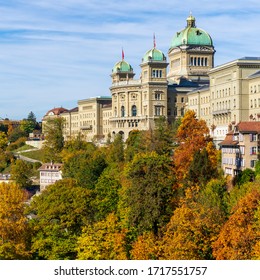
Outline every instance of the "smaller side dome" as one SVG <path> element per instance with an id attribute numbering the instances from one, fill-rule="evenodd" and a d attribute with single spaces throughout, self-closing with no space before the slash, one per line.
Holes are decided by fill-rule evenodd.
<path id="1" fill-rule="evenodd" d="M 112 70 L 112 73 L 125 72 L 133 72 L 133 68 L 132 67 L 129 63 L 124 60 L 117 62 L 114 66 Z"/>
<path id="2" fill-rule="evenodd" d="M 142 62 L 153 61 L 165 61 L 166 59 L 166 58 L 162 51 L 159 50 L 155 48 L 151 48 L 153 49 L 148 50 L 145 54 L 142 59 Z"/>

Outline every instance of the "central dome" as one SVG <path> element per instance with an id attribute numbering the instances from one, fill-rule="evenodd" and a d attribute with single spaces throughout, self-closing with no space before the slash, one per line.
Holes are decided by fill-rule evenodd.
<path id="1" fill-rule="evenodd" d="M 184 45 L 190 45 L 209 46 L 213 46 L 213 42 L 210 35 L 205 31 L 201 29 L 196 27 L 195 23 L 195 19 L 196 18 L 191 15 L 187 18 L 187 24 L 186 28 L 181 31 L 176 33 L 171 42 L 170 49 L 176 47 Z"/>

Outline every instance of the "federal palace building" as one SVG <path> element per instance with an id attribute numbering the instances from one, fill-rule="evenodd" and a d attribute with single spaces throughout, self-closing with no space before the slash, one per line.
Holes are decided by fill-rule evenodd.
<path id="1" fill-rule="evenodd" d="M 111 78 L 110 96 L 102 96 L 79 100 L 77 108 L 69 109 L 60 107 L 49 110 L 43 118 L 43 125 L 48 118 L 61 117 L 65 119 L 64 135 L 67 140 L 80 134 L 88 141 L 106 142 L 108 136 L 112 139 L 119 132 L 125 141 L 132 130 L 144 130 L 153 129 L 155 125 L 155 120 L 161 116 L 165 116 L 170 123 L 184 115 L 186 110 L 194 110 L 198 118 L 205 120 L 216 145 L 223 142 L 232 127 L 241 122 L 260 122 L 260 57 L 245 57 L 214 67 L 215 48 L 211 37 L 206 31 L 196 26 L 195 16 L 189 15 L 184 29 L 175 33 L 170 43 L 168 53 L 165 54 L 156 47 L 155 40 L 152 48 L 146 52 L 140 61 L 140 77 L 136 80 L 133 68 L 124 58 L 122 53 L 122 60 L 116 63 L 112 69 Z"/>

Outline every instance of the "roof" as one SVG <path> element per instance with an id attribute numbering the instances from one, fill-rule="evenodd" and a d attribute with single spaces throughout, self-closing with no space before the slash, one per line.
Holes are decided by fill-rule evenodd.
<path id="1" fill-rule="evenodd" d="M 233 131 L 229 131 L 231 132 L 227 133 L 225 139 L 221 142 L 218 144 L 221 146 L 234 146 L 238 144 L 239 143 L 238 141 L 234 141 L 233 138 L 234 131 L 233 133 Z"/>
<path id="2" fill-rule="evenodd" d="M 131 65 L 123 59 L 123 60 L 120 61 L 115 64 L 112 70 L 112 73 L 125 72 L 133 72 L 133 69 Z"/>
<path id="3" fill-rule="evenodd" d="M 146 52 L 142 59 L 142 62 L 153 61 L 166 61 L 166 58 L 162 51 L 159 50 L 154 47 L 154 48 L 151 49 Z"/>
<path id="4" fill-rule="evenodd" d="M 207 84 L 202 86 L 201 86 L 192 90 L 189 92 L 188 91 L 188 95 L 195 93 L 207 91 L 209 90 L 209 85 Z"/>
<path id="5" fill-rule="evenodd" d="M 47 171 L 45 170 L 52 171 L 60 171 L 63 165 L 64 164 L 58 163 L 45 163 L 37 170 L 42 171 Z"/>
<path id="6" fill-rule="evenodd" d="M 187 24 L 186 28 L 176 33 L 171 42 L 170 49 L 176 47 L 183 45 L 196 45 L 209 46 L 213 46 L 213 42 L 211 36 L 205 31 L 201 29 L 196 27 L 195 23 L 195 19 L 196 18 L 191 15 L 187 18 Z"/>
<path id="7" fill-rule="evenodd" d="M 46 113 L 46 117 L 48 115 L 60 115 L 61 113 L 68 112 L 68 109 L 61 107 L 57 107 L 59 108 L 54 108 L 50 110 Z"/>
<path id="8" fill-rule="evenodd" d="M 260 121 L 248 121 L 246 122 L 241 122 L 236 125 L 236 127 L 239 132 L 246 133 L 250 133 L 254 132 L 256 133 L 260 133 Z"/>
<path id="9" fill-rule="evenodd" d="M 248 76 L 247 78 L 250 78 L 248 79 L 253 78 L 260 77 L 260 70 Z"/>

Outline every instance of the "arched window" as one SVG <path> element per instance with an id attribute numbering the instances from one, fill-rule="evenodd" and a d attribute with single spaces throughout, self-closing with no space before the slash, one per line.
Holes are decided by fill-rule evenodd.
<path id="1" fill-rule="evenodd" d="M 137 114 L 137 109 L 136 105 L 133 105 L 132 108 L 131 112 L 132 110 L 132 116 L 136 116 Z"/>
<path id="2" fill-rule="evenodd" d="M 121 117 L 124 117 L 125 115 L 125 107 L 123 106 L 121 106 Z"/>
<path id="3" fill-rule="evenodd" d="M 117 117 L 117 107 L 115 107 L 114 112 L 114 116 Z"/>

